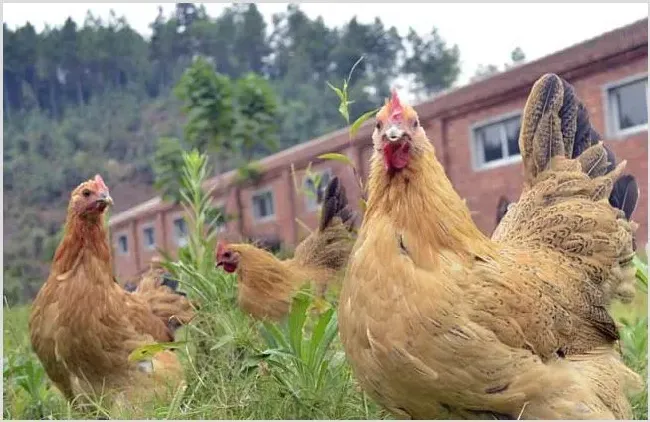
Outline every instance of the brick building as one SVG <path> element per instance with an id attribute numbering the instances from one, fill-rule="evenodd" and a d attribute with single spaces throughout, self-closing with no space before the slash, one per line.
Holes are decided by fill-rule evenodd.
<path id="1" fill-rule="evenodd" d="M 592 122 L 619 158 L 628 160 L 627 171 L 636 176 L 640 186 L 640 202 L 634 218 L 640 223 L 638 245 L 647 244 L 648 147 L 647 118 L 648 19 L 645 19 L 484 80 L 450 91 L 417 106 L 422 125 L 435 146 L 438 157 L 459 194 L 465 198 L 477 224 L 486 234 L 494 230 L 497 204 L 502 194 L 513 201 L 518 198 L 522 183 L 521 157 L 518 152 L 518 135 L 523 107 L 532 84 L 544 73 L 553 72 L 565 78 L 573 85 L 589 111 Z M 244 211 L 244 224 L 246 235 L 259 238 L 274 237 L 289 245 L 295 245 L 306 233 L 298 220 L 313 228 L 317 220 L 317 203 L 295 191 L 291 170 L 293 164 L 299 180 L 304 178 L 304 169 L 312 162 L 312 171 L 338 175 L 345 185 L 352 204 L 360 193 L 350 169 L 342 163 L 318 160 L 316 156 L 329 152 L 340 152 L 350 157 L 364 176 L 368 174 L 368 162 L 372 151 L 370 137 L 374 122 L 367 122 L 359 131 L 353 143 L 349 142 L 347 129 L 340 130 L 261 159 L 263 175 L 257 185 L 244 187 L 241 195 Z M 154 198 L 110 218 L 110 223 L 117 276 L 129 279 L 147 268 L 158 247 L 172 253 L 185 242 L 182 209 Z M 209 184 L 214 187 L 214 202 L 229 213 L 236 212 L 235 192 L 230 187 L 235 175 L 229 172 L 210 180 Z M 237 220 L 223 225 L 224 234 L 234 234 L 237 229 Z"/>

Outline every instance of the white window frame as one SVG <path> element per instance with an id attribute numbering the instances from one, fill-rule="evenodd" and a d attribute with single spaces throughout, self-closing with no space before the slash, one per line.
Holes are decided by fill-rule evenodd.
<path id="1" fill-rule="evenodd" d="M 156 250 L 156 235 L 155 228 L 154 224 L 150 223 L 149 224 L 145 224 L 141 226 L 142 237 L 143 239 L 142 245 L 144 250 L 151 251 Z M 150 229 L 152 230 L 153 238 L 153 245 L 147 245 L 147 237 L 145 233 L 146 229 Z"/>
<path id="2" fill-rule="evenodd" d="M 216 232 L 218 233 L 222 233 L 226 231 L 227 231 L 227 223 L 225 219 L 227 215 L 227 210 L 226 206 L 224 202 L 220 201 L 220 202 L 213 203 L 213 207 L 218 210 L 218 209 L 222 208 L 224 212 L 222 216 L 224 220 L 223 224 L 217 226 L 216 228 Z"/>
<path id="3" fill-rule="evenodd" d="M 189 229 L 187 225 L 187 221 L 183 214 L 178 214 L 172 219 L 172 224 L 174 235 L 175 240 L 178 247 L 182 247 L 186 246 L 189 240 Z M 187 232 L 185 236 L 179 236 L 176 222 L 180 220 L 184 221 L 185 225 L 186 231 Z"/>
<path id="4" fill-rule="evenodd" d="M 619 139 L 648 130 L 648 123 L 620 130 L 620 123 L 618 120 L 618 105 L 611 94 L 612 91 L 625 85 L 640 81 L 645 79 L 646 87 L 646 103 L 648 108 L 648 72 L 643 72 L 632 75 L 604 85 L 602 87 L 603 104 L 604 118 L 606 126 L 606 138 L 611 139 Z"/>
<path id="5" fill-rule="evenodd" d="M 118 232 L 120 233 L 116 233 L 116 235 L 115 248 L 118 255 L 120 255 L 125 256 L 129 254 L 129 247 L 128 234 L 125 232 Z M 126 251 L 122 251 L 120 245 L 120 239 L 123 238 L 127 241 L 125 243 L 126 247 Z"/>
<path id="6" fill-rule="evenodd" d="M 255 191 L 251 194 L 251 210 L 252 216 L 254 221 L 259 223 L 271 221 L 275 220 L 276 214 L 276 208 L 274 190 L 270 187 L 265 187 L 267 188 L 262 188 Z M 265 194 L 270 192 L 273 208 L 273 213 L 270 215 L 262 217 L 257 217 L 255 210 L 255 198 Z"/>
<path id="7" fill-rule="evenodd" d="M 472 124 L 469 129 L 470 133 L 470 149 L 472 157 L 472 166 L 474 171 L 480 171 L 492 169 L 517 163 L 522 160 L 521 154 L 510 156 L 506 156 L 505 146 L 506 142 L 502 142 L 502 150 L 504 158 L 488 162 L 484 162 L 483 157 L 483 152 L 479 150 L 479 140 L 476 132 L 481 128 L 502 122 L 517 117 L 521 120 L 524 113 L 520 110 L 510 112 L 501 114 Z M 505 127 L 503 126 L 502 134 L 504 139 L 506 138 Z"/>
<path id="8" fill-rule="evenodd" d="M 304 196 L 305 204 L 305 208 L 308 212 L 312 212 L 318 210 L 320 206 L 317 201 L 317 198 L 312 198 L 310 195 L 306 194 Z M 324 174 L 328 174 L 329 178 L 328 184 L 330 180 L 331 181 L 334 176 L 333 172 L 331 168 L 328 167 L 321 170 L 311 172 L 314 173 L 319 174 L 322 178 Z M 303 180 L 303 188 L 306 189 L 306 183 L 308 178 L 306 174 Z M 327 185 L 324 186 L 327 187 Z"/>

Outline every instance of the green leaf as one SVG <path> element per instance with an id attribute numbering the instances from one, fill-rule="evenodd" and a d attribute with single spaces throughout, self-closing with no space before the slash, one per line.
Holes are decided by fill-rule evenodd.
<path id="1" fill-rule="evenodd" d="M 312 368 L 320 363 L 315 360 L 319 346 L 323 344 L 324 335 L 327 327 L 335 312 L 333 308 L 331 308 L 321 315 L 316 326 L 313 331 L 310 343 L 309 358 L 309 364 Z"/>
<path id="2" fill-rule="evenodd" d="M 329 160 L 338 161 L 349 165 L 353 167 L 355 166 L 349 157 L 343 154 L 337 153 L 324 153 L 326 154 L 319 155 L 317 158 L 324 160 Z"/>
<path id="3" fill-rule="evenodd" d="M 280 345 L 281 348 L 287 349 L 290 347 L 288 342 L 281 330 L 277 326 L 277 325 L 269 321 L 263 321 L 263 325 L 268 334 L 273 338 L 276 343 Z"/>
<path id="4" fill-rule="evenodd" d="M 331 90 L 332 89 L 335 92 L 341 101 L 342 102 L 344 102 L 344 95 L 342 91 L 338 88 L 332 85 L 331 83 L 327 82 L 327 84 Z"/>
<path id="5" fill-rule="evenodd" d="M 362 124 L 374 115 L 379 109 L 377 108 L 375 109 L 367 112 L 362 115 L 351 125 L 349 130 L 350 136 L 351 137 L 353 138 L 358 131 Z"/>
<path id="6" fill-rule="evenodd" d="M 127 360 L 134 362 L 151 358 L 155 355 L 165 350 L 174 349 L 187 343 L 188 342 L 161 342 L 147 345 L 137 348 L 130 353 Z"/>
<path id="7" fill-rule="evenodd" d="M 291 346 L 296 356 L 301 356 L 303 334 L 303 330 L 306 319 L 306 312 L 309 305 L 309 300 L 306 294 L 300 292 L 294 297 L 288 321 Z"/>
<path id="8" fill-rule="evenodd" d="M 349 124 L 349 114 L 346 102 L 341 102 L 341 103 L 338 110 L 340 114 L 344 117 L 345 121 Z"/>

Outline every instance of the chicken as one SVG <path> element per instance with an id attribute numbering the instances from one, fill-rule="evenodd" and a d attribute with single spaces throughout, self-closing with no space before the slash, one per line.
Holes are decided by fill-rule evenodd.
<path id="1" fill-rule="evenodd" d="M 302 241 L 296 248 L 293 258 L 281 261 L 269 252 L 248 244 L 232 244 L 218 243 L 216 254 L 216 265 L 231 273 L 236 272 L 238 279 L 238 303 L 242 309 L 256 319 L 281 320 L 289 311 L 293 295 L 304 283 L 311 282 L 315 283 L 318 295 L 323 295 L 331 283 L 340 279 L 354 242 L 352 232 L 355 216 L 349 209 L 344 187 L 336 176 L 328 184 L 324 197 L 318 229 Z"/>
<path id="2" fill-rule="evenodd" d="M 104 212 L 113 203 L 102 177 L 98 176 L 81 184 L 72 192 L 68 210 L 64 236 L 56 251 L 49 276 L 34 300 L 29 321 L 31 343 L 48 376 L 70 402 L 78 395 L 92 399 L 101 396 L 109 400 L 111 409 L 140 407 L 142 401 L 149 398 L 168 399 L 183 382 L 184 373 L 176 354 L 170 350 L 165 350 L 153 356 L 151 361 L 130 362 L 128 356 L 135 348 L 156 342 L 169 342 L 174 340 L 174 331 L 178 324 L 188 322 L 192 316 L 191 303 L 172 288 L 164 285 L 153 271 L 147 274 L 136 292 L 129 293 L 116 283 L 112 272 L 110 247 L 104 221 Z"/>
<path id="3" fill-rule="evenodd" d="M 349 362 L 363 390 L 399 418 L 429 419 L 452 418 L 595 419 L 631 418 L 631 410 L 626 394 L 643 385 L 640 377 L 624 365 L 617 349 L 618 329 L 607 308 L 614 299 L 631 300 L 634 290 L 634 234 L 637 224 L 629 220 L 639 194 L 633 176 L 621 176 L 625 162 L 616 165 L 613 154 L 604 147 L 570 85 L 550 73 L 536 81 L 524 110 L 519 141 L 526 181 L 519 201 L 511 206 L 491 239 L 482 234 L 472 221 L 468 208 L 453 188 L 411 106 L 401 104 L 396 92 L 377 114 L 366 211 L 344 278 L 339 307 L 340 337 Z"/>

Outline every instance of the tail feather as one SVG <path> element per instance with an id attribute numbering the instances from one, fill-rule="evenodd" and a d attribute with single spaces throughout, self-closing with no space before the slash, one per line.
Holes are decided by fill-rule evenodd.
<path id="1" fill-rule="evenodd" d="M 630 220 L 631 216 L 637 205 L 639 194 L 639 189 L 635 178 L 631 175 L 622 175 L 615 183 L 613 187 L 612 192 L 609 198 L 609 201 L 612 206 L 623 211 L 627 220 Z"/>
<path id="2" fill-rule="evenodd" d="M 186 296 L 185 292 L 180 291 L 176 290 L 178 289 L 179 281 L 170 277 L 172 277 L 170 273 L 166 273 L 164 274 L 163 275 L 163 279 L 161 285 L 169 287 L 173 292 L 177 294 L 182 296 Z"/>
<path id="3" fill-rule="evenodd" d="M 178 281 L 172 278 L 171 274 L 161 271 L 160 269 L 152 268 L 142 278 L 134 294 L 138 294 L 148 302 L 152 312 L 167 324 L 172 333 L 181 326 L 188 323 L 194 317 L 194 310 L 185 293 L 177 290 L 179 285 Z"/>
<path id="4" fill-rule="evenodd" d="M 506 197 L 502 196 L 499 201 L 498 205 L 497 206 L 497 213 L 496 220 L 497 226 L 506 214 L 508 210 L 508 207 L 511 203 Z"/>
<path id="5" fill-rule="evenodd" d="M 325 230 L 331 223 L 334 217 L 339 217 L 345 225 L 351 228 L 354 223 L 355 215 L 349 208 L 345 188 L 338 177 L 333 177 L 327 187 L 323 198 L 323 202 L 319 227 L 319 231 Z"/>
<path id="6" fill-rule="evenodd" d="M 546 74 L 537 81 L 530 93 L 523 119 L 520 140 L 525 175 L 527 184 L 532 184 L 537 175 L 547 169 L 554 157 L 561 156 L 579 161 L 583 170 L 592 178 L 610 174 L 614 172 L 617 166 L 616 156 L 611 149 L 602 143 L 602 137 L 595 129 L 590 120 L 588 110 L 576 95 L 573 87 L 565 80 L 554 74 Z M 626 174 L 621 176 L 615 181 L 609 200 L 612 206 L 623 211 L 627 219 L 630 219 L 638 201 L 638 188 L 634 176 Z"/>

